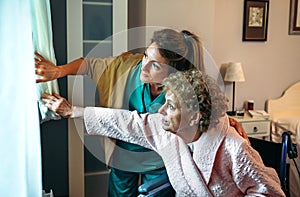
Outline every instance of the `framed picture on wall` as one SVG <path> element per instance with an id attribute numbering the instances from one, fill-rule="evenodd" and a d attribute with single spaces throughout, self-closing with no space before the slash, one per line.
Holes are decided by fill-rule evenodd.
<path id="1" fill-rule="evenodd" d="M 244 6 L 243 31 L 243 35 L 242 40 L 245 41 L 265 41 L 267 40 L 268 20 L 269 4 L 269 0 L 244 0 Z"/>
<path id="2" fill-rule="evenodd" d="M 289 33 L 290 35 L 294 35 L 298 34 L 300 35 L 300 4 L 299 0 L 290 0 L 290 10 L 289 27 Z"/>

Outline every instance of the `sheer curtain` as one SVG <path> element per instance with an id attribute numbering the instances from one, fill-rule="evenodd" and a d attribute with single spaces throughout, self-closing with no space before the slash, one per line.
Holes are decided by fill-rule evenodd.
<path id="1" fill-rule="evenodd" d="M 50 9 L 50 0 L 31 0 L 32 26 L 32 31 L 34 50 L 38 52 L 42 55 L 47 59 L 56 64 L 56 62 L 53 45 L 52 32 L 51 12 Z M 55 120 L 60 119 L 60 116 L 49 110 L 39 98 L 41 97 L 44 92 L 46 92 L 50 94 L 55 93 L 59 94 L 59 90 L 57 80 L 53 80 L 45 83 L 37 83 L 37 94 L 39 109 L 41 116 L 41 123 L 52 119 Z"/>
<path id="2" fill-rule="evenodd" d="M 30 0 L 0 0 L 0 41 L 1 45 L 0 52 L 0 57 L 1 61 L 0 70 L 1 75 L 0 80 L 0 106 L 1 104 L 0 123 L 0 196 L 10 197 L 31 197 L 42 196 L 41 155 L 39 120 L 37 104 L 37 94 L 35 81 L 34 62 L 32 42 L 32 28 L 31 23 Z"/>

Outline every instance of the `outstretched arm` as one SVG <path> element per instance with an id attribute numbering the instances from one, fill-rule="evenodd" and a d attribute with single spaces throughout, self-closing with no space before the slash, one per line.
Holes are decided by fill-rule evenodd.
<path id="1" fill-rule="evenodd" d="M 161 114 L 139 114 L 135 111 L 131 112 L 127 110 L 114 109 L 94 107 L 86 107 L 84 114 L 84 119 L 86 128 L 88 133 L 94 135 L 102 135 L 141 145 L 147 148 L 149 148 L 157 152 L 163 159 L 170 181 L 178 196 L 211 196 L 209 190 L 204 181 L 202 174 L 195 163 L 189 149 L 188 145 L 178 136 L 172 133 L 164 131 L 161 124 Z"/>
<path id="2" fill-rule="evenodd" d="M 44 93 L 41 99 L 50 110 L 56 113 L 65 118 L 83 118 L 84 112 L 84 108 L 80 107 L 76 107 L 71 105 L 67 100 L 59 95 L 54 93 L 53 95 L 47 94 L 49 93 Z"/>
<path id="3" fill-rule="evenodd" d="M 92 107 L 83 108 L 83 107 L 72 106 L 66 99 L 57 94 L 49 95 L 51 94 L 44 93 L 41 99 L 50 110 L 56 113 L 65 118 L 84 118 L 88 134 L 101 135 L 123 140 L 132 143 L 138 144 L 146 147 L 147 148 L 153 149 L 147 141 L 145 137 L 143 132 L 148 114 L 143 114 L 141 115 L 136 112 L 131 112 L 127 110 L 111 109 L 108 108 Z M 156 128 L 154 130 L 162 130 L 161 126 L 160 129 Z"/>
<path id="4" fill-rule="evenodd" d="M 84 117 L 85 124 L 88 134 L 95 135 L 102 135 L 122 140 L 128 142 L 138 144 L 147 148 L 154 150 L 160 154 L 164 161 L 171 182 L 178 195 L 189 196 L 209 196 L 209 191 L 201 174 L 193 160 L 188 147 L 181 138 L 173 134 L 163 130 L 161 124 L 161 118 L 160 114 L 140 114 L 126 110 L 92 107 L 82 108 L 73 106 L 65 99 L 55 94 L 54 95 L 44 94 L 42 100 L 45 102 L 49 109 L 67 118 Z"/>
<path id="5" fill-rule="evenodd" d="M 86 66 L 83 58 L 81 58 L 74 60 L 74 61 L 64 65 L 58 66 L 47 60 L 41 55 L 39 53 L 35 52 L 35 61 L 36 71 L 35 71 L 37 75 L 40 75 L 40 78 L 35 80 L 37 83 L 41 82 L 45 82 L 64 77 L 64 76 L 71 75 L 83 75 L 86 69 Z"/>

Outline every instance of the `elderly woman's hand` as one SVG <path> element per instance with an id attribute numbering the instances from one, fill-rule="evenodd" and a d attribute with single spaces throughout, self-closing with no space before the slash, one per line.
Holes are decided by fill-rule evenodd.
<path id="1" fill-rule="evenodd" d="M 55 93 L 52 95 L 45 93 L 44 92 L 41 99 L 50 110 L 66 118 L 72 118 L 74 113 L 73 114 L 73 109 L 74 107 L 64 98 Z"/>
<path id="2" fill-rule="evenodd" d="M 35 52 L 35 68 L 36 66 L 35 73 L 38 75 L 40 75 L 40 78 L 36 79 L 37 84 L 38 83 L 41 82 L 45 82 L 53 80 L 59 78 L 61 74 L 60 73 L 60 67 L 47 60 L 41 55 L 39 53 Z"/>
<path id="3" fill-rule="evenodd" d="M 237 131 L 239 135 L 243 137 L 243 138 L 247 140 L 248 144 L 251 145 L 248 137 L 245 131 L 242 126 L 241 126 L 239 122 L 238 122 L 234 119 L 233 118 L 229 118 L 230 126 L 234 127 L 236 131 Z"/>

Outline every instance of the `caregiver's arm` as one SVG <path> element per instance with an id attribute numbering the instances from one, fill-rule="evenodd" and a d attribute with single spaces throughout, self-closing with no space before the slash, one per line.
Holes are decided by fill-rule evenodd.
<path id="1" fill-rule="evenodd" d="M 36 52 L 35 53 L 35 58 L 36 74 L 41 76 L 40 77 L 40 78 L 35 80 L 37 83 L 41 82 L 45 82 L 64 77 L 68 75 L 81 75 L 85 74 L 86 69 L 86 65 L 84 60 L 83 58 L 79 58 L 71 62 L 64 65 L 58 66 L 57 66 L 43 57 L 43 56 Z"/>
<path id="2" fill-rule="evenodd" d="M 63 65 L 57 66 L 43 57 L 43 56 L 36 52 L 35 53 L 35 61 L 36 71 L 35 71 L 37 75 L 40 75 L 40 78 L 36 79 L 37 83 L 41 82 L 45 82 L 64 77 L 68 75 L 87 75 L 89 76 L 97 83 L 101 75 L 106 67 L 115 59 L 114 57 L 100 58 L 81 58 L 75 59 L 75 60 Z"/>

